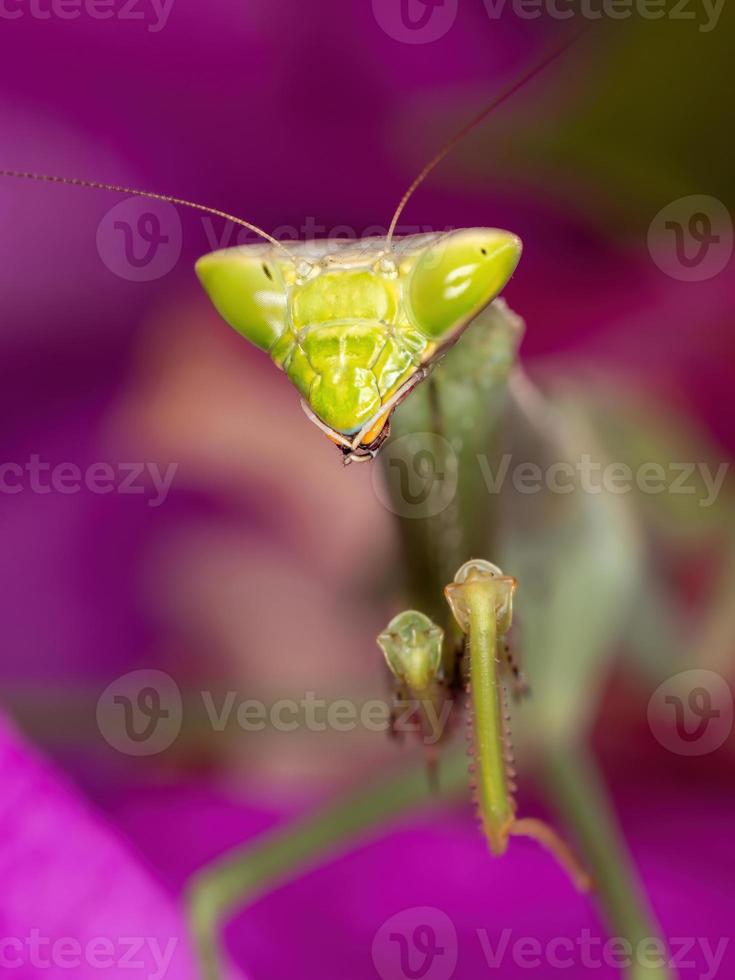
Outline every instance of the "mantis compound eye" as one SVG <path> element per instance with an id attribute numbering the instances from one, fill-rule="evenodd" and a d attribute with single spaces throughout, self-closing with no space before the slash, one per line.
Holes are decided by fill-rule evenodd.
<path id="1" fill-rule="evenodd" d="M 520 239 L 512 233 L 500 230 L 477 228 L 448 233 L 426 248 L 416 263 L 408 284 L 408 293 L 410 314 L 414 323 L 426 337 L 441 343 L 451 336 L 497 296 L 511 277 L 520 259 L 522 248 Z"/>
<path id="2" fill-rule="evenodd" d="M 196 264 L 196 272 L 205 290 L 220 314 L 238 333 L 262 350 L 269 351 L 287 328 L 287 293 L 281 270 L 281 264 L 246 247 L 217 250 L 202 257 Z"/>

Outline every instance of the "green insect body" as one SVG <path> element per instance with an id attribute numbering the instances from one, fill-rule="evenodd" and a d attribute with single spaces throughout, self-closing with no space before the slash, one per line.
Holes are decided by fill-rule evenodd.
<path id="1" fill-rule="evenodd" d="M 394 704 L 391 729 L 394 736 L 402 735 L 408 707 L 408 723 L 424 745 L 429 783 L 434 789 L 438 788 L 438 745 L 448 733 L 447 724 L 449 717 L 445 710 L 446 702 L 446 691 L 442 676 L 442 660 L 445 631 L 423 613 L 413 610 L 407 610 L 395 616 L 378 636 L 377 641 L 395 681 L 396 700 Z"/>
<path id="2" fill-rule="evenodd" d="M 389 668 L 399 683 L 416 696 L 422 696 L 431 690 L 437 679 L 441 668 L 444 631 L 425 614 L 409 609 L 394 617 L 383 632 L 377 638 L 377 642 L 384 654 Z"/>
<path id="3" fill-rule="evenodd" d="M 516 811 L 510 767 L 509 733 L 505 725 L 504 693 L 497 666 L 502 662 L 498 649 L 500 637 L 509 630 L 512 619 L 512 602 L 516 584 L 515 579 L 503 575 L 497 567 L 488 562 L 478 560 L 465 563 L 458 571 L 452 583 L 446 587 L 445 594 L 458 624 L 467 635 L 470 661 L 469 679 L 475 748 L 475 763 L 478 779 L 478 801 L 484 830 L 491 850 L 498 855 L 505 851 Z"/>
<path id="4" fill-rule="evenodd" d="M 392 408 L 418 384 L 479 312 L 495 298 L 509 280 L 521 255 L 521 242 L 515 235 L 494 229 L 471 229 L 453 232 L 408 236 L 389 245 L 381 238 L 347 241 L 327 240 L 291 245 L 288 253 L 272 245 L 249 245 L 210 253 L 197 262 L 198 277 L 223 318 L 254 345 L 267 352 L 300 393 L 307 415 L 342 449 L 347 461 L 372 458 L 387 435 Z"/>
<path id="5" fill-rule="evenodd" d="M 484 832 L 491 852 L 498 856 L 506 852 L 510 836 L 524 836 L 536 841 L 553 855 L 581 891 L 589 891 L 594 883 L 571 847 L 545 822 L 533 817 L 518 818 L 510 737 L 504 690 L 499 668 L 509 669 L 511 665 L 501 651 L 502 639 L 512 625 L 514 595 L 517 583 L 514 578 L 504 575 L 498 567 L 485 560 L 475 559 L 462 565 L 444 592 L 457 623 L 466 635 L 469 658 L 469 684 L 471 719 L 474 745 L 474 771 L 477 777 L 477 802 Z"/>

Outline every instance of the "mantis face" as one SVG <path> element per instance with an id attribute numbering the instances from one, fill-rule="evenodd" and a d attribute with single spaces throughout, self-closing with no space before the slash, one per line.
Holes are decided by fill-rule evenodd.
<path id="1" fill-rule="evenodd" d="M 250 245 L 213 252 L 200 259 L 195 269 L 204 287 L 222 317 L 251 343 L 267 352 L 300 393 L 306 413 L 344 453 L 346 462 L 372 458 L 388 434 L 390 413 L 462 333 L 473 318 L 498 295 L 511 276 L 521 255 L 521 240 L 506 231 L 478 228 L 438 234 L 407 236 L 388 248 L 383 238 L 302 243 L 290 247 L 294 260 L 275 246 Z"/>

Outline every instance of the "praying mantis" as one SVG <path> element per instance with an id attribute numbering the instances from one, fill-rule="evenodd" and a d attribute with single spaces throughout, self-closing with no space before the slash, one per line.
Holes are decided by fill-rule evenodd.
<path id="1" fill-rule="evenodd" d="M 5 170 L 3 176 L 63 183 L 168 201 L 231 220 L 260 236 L 266 243 L 216 251 L 200 259 L 195 271 L 217 311 L 239 334 L 270 357 L 296 390 L 308 417 L 336 447 L 345 463 L 367 463 L 378 455 L 389 436 L 393 412 L 424 382 L 432 393 L 441 387 L 442 360 L 503 291 L 519 263 L 523 245 L 511 231 L 482 227 L 399 238 L 394 235 L 404 206 L 422 181 L 467 132 L 570 45 L 568 41 L 528 71 L 468 123 L 423 169 L 400 200 L 385 237 L 352 242 L 282 243 L 249 222 L 213 208 L 180 199 L 99 182 Z M 395 677 L 418 697 L 442 697 L 442 684 L 466 684 L 470 700 L 478 804 L 483 830 L 493 855 L 503 854 L 512 835 L 532 836 L 552 851 L 581 890 L 592 884 L 567 845 L 542 821 L 516 817 L 502 684 L 498 668 L 513 669 L 502 644 L 511 623 L 515 581 L 488 562 L 473 558 L 463 564 L 443 590 L 456 624 L 451 638 L 424 610 L 410 610 L 394 618 L 378 640 Z"/>

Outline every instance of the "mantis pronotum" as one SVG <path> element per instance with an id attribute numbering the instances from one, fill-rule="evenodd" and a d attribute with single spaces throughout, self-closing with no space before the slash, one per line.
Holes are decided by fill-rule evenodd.
<path id="1" fill-rule="evenodd" d="M 489 228 L 464 229 L 446 233 L 395 237 L 397 223 L 405 205 L 426 176 L 462 138 L 500 104 L 568 48 L 568 40 L 526 72 L 455 135 L 421 171 L 400 200 L 384 237 L 352 242 L 321 241 L 285 245 L 253 224 L 215 208 L 177 198 L 100 182 L 6 170 L 0 175 L 97 189 L 167 201 L 225 218 L 260 236 L 265 243 L 211 252 L 197 263 L 197 274 L 218 311 L 240 334 L 269 355 L 297 389 L 307 415 L 339 449 L 345 463 L 372 460 L 388 438 L 392 412 L 427 377 L 475 319 L 495 300 L 512 275 L 521 256 L 521 240 L 510 232 Z M 511 621 L 509 580 L 476 565 L 464 568 L 446 593 L 462 630 L 468 633 L 469 679 L 477 754 L 479 803 L 485 832 L 494 853 L 503 853 L 511 834 L 531 835 L 554 851 L 582 887 L 589 883 L 565 846 L 540 821 L 517 820 L 506 753 L 508 738 L 504 723 L 496 660 L 498 641 Z M 380 641 L 392 670 L 413 695 L 432 698 L 448 657 L 442 651 L 442 631 L 423 613 L 412 613 L 392 622 Z"/>

